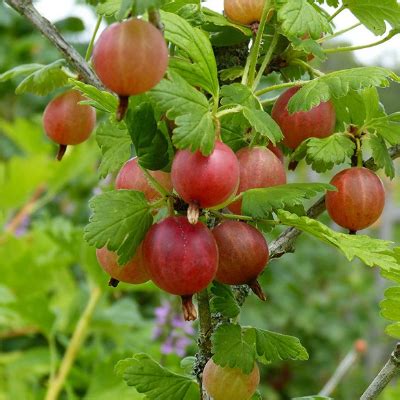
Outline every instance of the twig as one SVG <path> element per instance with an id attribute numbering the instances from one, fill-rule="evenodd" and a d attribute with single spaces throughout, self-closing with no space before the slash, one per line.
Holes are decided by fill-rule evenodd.
<path id="1" fill-rule="evenodd" d="M 196 368 L 195 373 L 199 382 L 202 394 L 202 400 L 207 400 L 208 398 L 202 387 L 202 372 L 207 361 L 211 358 L 212 352 L 211 353 L 212 346 L 211 341 L 211 337 L 213 330 L 210 307 L 208 290 L 204 288 L 204 290 L 197 294 L 198 308 L 200 331 L 198 342 L 199 351 L 196 356 Z"/>
<path id="2" fill-rule="evenodd" d="M 63 387 L 66 379 L 74 362 L 83 342 L 85 338 L 96 306 L 100 298 L 101 292 L 100 287 L 94 287 L 91 291 L 90 297 L 85 309 L 80 318 L 77 324 L 67 348 L 62 360 L 57 374 L 54 379 L 50 383 L 46 395 L 45 400 L 55 400 L 58 398 Z"/>
<path id="3" fill-rule="evenodd" d="M 69 63 L 76 71 L 85 82 L 103 90 L 105 89 L 98 78 L 85 61 L 83 57 L 73 47 L 68 44 L 53 25 L 37 11 L 33 5 L 31 0 L 6 0 L 4 1 L 33 24 L 49 41 L 53 43 L 58 50 L 63 54 Z"/>
<path id="4" fill-rule="evenodd" d="M 370 385 L 360 398 L 360 400 L 375 400 L 378 396 L 389 383 L 400 371 L 400 343 L 398 343 L 395 349 L 391 354 L 390 358 L 382 369 L 378 374 Z"/>

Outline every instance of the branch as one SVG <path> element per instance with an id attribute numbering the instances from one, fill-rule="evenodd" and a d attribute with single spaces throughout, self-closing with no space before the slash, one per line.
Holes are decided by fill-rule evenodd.
<path id="1" fill-rule="evenodd" d="M 92 71 L 87 63 L 81 55 L 73 47 L 68 44 L 53 25 L 37 11 L 33 5 L 31 0 L 5 0 L 5 2 L 18 12 L 22 16 L 31 22 L 33 26 L 39 30 L 49 41 L 53 43 L 58 50 L 63 54 L 68 62 L 85 82 L 94 86 L 104 91 L 104 87 L 94 72 Z"/>
<path id="2" fill-rule="evenodd" d="M 94 287 L 91 291 L 89 300 L 77 324 L 67 348 L 62 360 L 59 370 L 55 378 L 51 380 L 46 394 L 45 400 L 57 400 L 63 387 L 66 379 L 75 360 L 85 338 L 94 312 L 101 295 L 101 291 L 98 287 Z"/>
<path id="3" fill-rule="evenodd" d="M 394 376 L 400 372 L 400 343 L 398 343 L 395 349 L 391 354 L 390 358 L 382 369 L 367 389 L 360 398 L 360 400 L 375 400 L 378 396 L 394 377 Z"/>

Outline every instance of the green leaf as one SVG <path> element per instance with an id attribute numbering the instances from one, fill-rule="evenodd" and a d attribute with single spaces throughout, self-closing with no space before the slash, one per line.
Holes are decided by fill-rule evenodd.
<path id="1" fill-rule="evenodd" d="M 212 358 L 215 363 L 223 367 L 239 368 L 246 374 L 250 374 L 254 367 L 255 357 L 254 338 L 251 338 L 252 332 L 244 332 L 239 325 L 233 324 L 222 324 L 217 328 L 212 337 L 212 351 L 214 354 Z"/>
<path id="2" fill-rule="evenodd" d="M 170 70 L 176 71 L 192 85 L 201 87 L 216 98 L 219 92 L 219 87 L 216 62 L 211 44 L 207 36 L 204 32 L 197 28 L 192 27 L 187 21 L 175 14 L 165 12 L 161 12 L 162 21 L 165 25 L 165 38 L 184 52 L 178 56 L 170 58 L 169 65 Z"/>
<path id="3" fill-rule="evenodd" d="M 306 349 L 301 344 L 298 338 L 281 334 L 274 332 L 252 328 L 251 329 L 255 332 L 256 338 L 256 349 L 259 361 L 263 362 L 265 364 L 282 360 L 308 360 L 309 356 Z"/>
<path id="4" fill-rule="evenodd" d="M 243 197 L 242 212 L 255 218 L 268 218 L 271 212 L 281 209 L 301 205 L 304 199 L 309 199 L 326 190 L 335 190 L 335 187 L 331 185 L 320 183 L 293 183 L 289 184 L 265 188 L 251 189 L 243 193 Z"/>
<path id="5" fill-rule="evenodd" d="M 290 100 L 288 104 L 288 109 L 290 113 L 301 111 L 307 111 L 325 101 L 327 101 L 331 98 L 339 98 L 348 94 L 350 90 L 357 90 L 374 86 L 387 87 L 389 84 L 389 79 L 400 82 L 400 78 L 393 72 L 383 67 L 360 67 L 344 70 L 336 71 L 317 78 L 304 85 Z"/>
<path id="6" fill-rule="evenodd" d="M 290 39 L 291 43 L 294 49 L 301 51 L 307 54 L 311 54 L 318 58 L 318 59 L 322 61 L 326 60 L 327 57 L 322 48 L 320 44 L 314 40 L 310 39 L 307 39 L 303 40 L 299 38 L 295 37 L 291 38 Z"/>
<path id="7" fill-rule="evenodd" d="M 175 146 L 181 149 L 189 149 L 193 151 L 200 149 L 204 155 L 208 155 L 212 153 L 215 141 L 215 129 L 207 98 L 200 92 L 191 86 L 181 77 L 178 74 L 170 72 L 170 79 L 164 79 L 153 89 L 149 92 L 149 96 L 153 99 L 155 105 L 161 112 L 166 113 L 168 118 L 175 121 L 177 126 L 174 130 L 172 139 Z"/>
<path id="8" fill-rule="evenodd" d="M 85 30 L 85 26 L 81 18 L 75 17 L 68 17 L 58 21 L 54 24 L 58 30 L 66 32 L 81 32 Z"/>
<path id="9" fill-rule="evenodd" d="M 384 34 L 386 31 L 386 21 L 393 27 L 399 27 L 400 13 L 400 6 L 396 0 L 381 0 L 378 2 L 374 0 L 347 0 L 345 4 L 350 10 L 359 20 L 365 26 L 377 36 Z"/>
<path id="10" fill-rule="evenodd" d="M 139 162 L 144 168 L 152 170 L 162 170 L 170 164 L 170 159 L 172 155 L 170 149 L 169 141 L 162 131 L 158 129 L 157 122 L 155 118 L 152 105 L 148 102 L 143 101 L 134 107 L 130 107 L 126 116 L 125 121 L 133 143 L 135 147 L 136 153 L 139 158 Z"/>
<path id="11" fill-rule="evenodd" d="M 400 338 L 400 286 L 387 288 L 385 294 L 385 299 L 381 301 L 380 306 L 380 312 L 382 316 L 386 319 L 392 321 L 396 322 L 386 327 L 385 331 L 388 335 L 396 338 Z"/>
<path id="12" fill-rule="evenodd" d="M 131 358 L 129 358 L 119 361 L 115 368 L 118 375 L 123 377 L 128 386 L 133 386 L 140 393 L 145 394 L 146 399 L 153 400 L 198 400 L 200 396 L 200 392 L 198 384 L 194 379 L 186 376 L 176 374 L 168 370 L 153 360 L 149 355 L 139 353 L 135 355 Z"/>
<path id="13" fill-rule="evenodd" d="M 121 5 L 122 0 L 105 0 L 98 4 L 97 8 L 96 9 L 97 14 L 110 17 L 111 16 L 115 16 L 120 11 Z"/>
<path id="14" fill-rule="evenodd" d="M 395 170 L 394 166 L 393 161 L 390 156 L 388 149 L 383 138 L 375 134 L 368 134 L 368 143 L 372 151 L 372 156 L 377 167 L 384 169 L 386 175 L 392 179 L 394 178 L 395 174 Z"/>
<path id="15" fill-rule="evenodd" d="M 228 318 L 235 318 L 240 312 L 240 308 L 235 299 L 232 291 L 230 286 L 219 283 L 214 280 L 211 290 L 212 295 L 211 300 L 211 307 L 213 312 L 215 313 L 217 312 L 222 314 Z"/>
<path id="16" fill-rule="evenodd" d="M 324 396 L 314 395 L 316 396 L 310 395 L 312 396 L 298 397 L 291 399 L 294 400 L 334 400 L 333 398 Z"/>
<path id="17" fill-rule="evenodd" d="M 304 158 L 307 164 L 312 166 L 312 169 L 319 173 L 332 169 L 334 165 L 342 164 L 350 158 L 354 154 L 355 144 L 350 138 L 340 133 L 338 133 L 322 139 L 316 138 L 311 138 L 303 142 L 295 151 L 292 155 L 292 159 L 298 161 Z"/>
<path id="18" fill-rule="evenodd" d="M 68 83 L 68 76 L 62 68 L 67 63 L 62 59 L 54 62 L 48 65 L 46 65 L 27 76 L 17 87 L 15 91 L 16 94 L 22 94 L 28 92 L 36 94 L 41 96 L 46 95 L 57 88 L 64 86 Z"/>
<path id="19" fill-rule="evenodd" d="M 112 251 L 116 251 L 119 256 L 119 263 L 122 265 L 126 264 L 134 255 L 138 246 L 144 238 L 146 233 L 152 224 L 153 220 L 150 206 L 147 202 L 143 193 L 141 192 L 129 190 L 118 190 L 104 193 L 93 198 L 89 203 L 92 213 L 88 224 L 85 229 L 85 238 L 87 242 L 97 248 L 101 248 L 105 246 Z"/>
<path id="20" fill-rule="evenodd" d="M 249 123 L 244 117 L 242 113 L 234 113 L 225 115 L 220 118 L 221 128 L 221 135 L 223 142 L 230 146 L 235 152 L 246 145 L 246 141 L 244 140 L 244 136 L 250 127 Z"/>
<path id="21" fill-rule="evenodd" d="M 308 34 L 314 39 L 318 39 L 325 33 L 331 33 L 332 31 L 329 23 L 325 16 L 320 13 L 306 0 L 287 0 L 283 6 L 278 11 L 278 20 L 281 24 L 282 32 L 288 37 L 296 36 L 297 37 L 301 37 Z"/>
<path id="22" fill-rule="evenodd" d="M 276 122 L 272 118 L 268 113 L 262 110 L 256 110 L 245 107 L 243 109 L 243 114 L 254 129 L 258 133 L 262 136 L 267 137 L 274 145 L 283 139 L 283 135 L 280 128 Z"/>
<path id="23" fill-rule="evenodd" d="M 391 247 L 391 242 L 372 238 L 365 235 L 350 235 L 334 231 L 318 221 L 304 216 L 300 217 L 284 210 L 280 210 L 277 215 L 282 224 L 294 227 L 310 234 L 323 242 L 333 246 L 340 250 L 350 262 L 357 257 L 368 266 L 376 266 L 389 271 L 393 270 L 400 271 L 400 265 Z"/>
<path id="24" fill-rule="evenodd" d="M 108 174 L 119 170 L 126 161 L 130 158 L 132 141 L 126 129 L 122 128 L 122 124 L 119 125 L 108 120 L 99 124 L 96 130 L 96 140 L 101 150 L 102 154 L 101 163 L 99 167 L 99 176 L 104 179 Z"/>
<path id="25" fill-rule="evenodd" d="M 220 79 L 223 81 L 232 81 L 242 77 L 244 70 L 244 68 L 240 66 L 235 66 L 237 67 L 233 67 L 225 69 L 219 71 L 220 75 Z"/>
<path id="26" fill-rule="evenodd" d="M 235 83 L 223 86 L 221 89 L 221 105 L 239 105 L 248 107 L 254 109 L 261 110 L 262 108 L 258 99 L 254 95 L 250 88 L 240 83 Z"/>
<path id="27" fill-rule="evenodd" d="M 1 74 L 0 75 L 0 82 L 5 82 L 11 79 L 13 79 L 22 75 L 29 75 L 36 71 L 40 70 L 41 69 L 46 66 L 40 64 L 27 64 L 23 65 L 20 65 L 13 68 Z"/>
<path id="28" fill-rule="evenodd" d="M 90 100 L 81 102 L 92 106 L 101 111 L 114 114 L 116 111 L 118 104 L 118 100 L 116 96 L 106 91 L 102 91 L 91 85 L 82 82 L 75 79 L 68 79 L 74 85 L 74 89 L 80 90 L 82 94 Z"/>
<path id="29" fill-rule="evenodd" d="M 377 118 L 373 118 L 364 125 L 364 129 L 369 131 L 375 133 L 383 138 L 387 142 L 392 146 L 400 144 L 400 123 L 394 119 L 393 120 L 393 115 L 384 115 Z"/>

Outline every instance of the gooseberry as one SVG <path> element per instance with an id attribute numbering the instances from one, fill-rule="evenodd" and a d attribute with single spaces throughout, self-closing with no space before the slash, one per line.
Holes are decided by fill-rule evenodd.
<path id="1" fill-rule="evenodd" d="M 261 20 L 263 8 L 266 0 L 224 0 L 224 11 L 227 17 L 231 20 L 237 23 L 245 25 L 249 25 L 253 23 L 258 22 Z M 268 12 L 267 21 L 272 17 L 272 12 Z"/>

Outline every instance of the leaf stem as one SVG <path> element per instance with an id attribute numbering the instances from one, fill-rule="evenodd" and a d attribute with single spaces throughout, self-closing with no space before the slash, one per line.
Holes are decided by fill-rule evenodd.
<path id="1" fill-rule="evenodd" d="M 46 395 L 45 400 L 56 400 L 59 396 L 64 385 L 67 377 L 75 360 L 85 338 L 94 312 L 101 295 L 101 291 L 100 288 L 96 286 L 92 288 L 88 302 L 76 326 L 63 358 L 56 376 L 50 383 Z"/>
<path id="2" fill-rule="evenodd" d="M 334 12 L 334 14 L 333 14 L 328 18 L 328 22 L 330 22 L 331 21 L 343 11 L 347 8 L 345 7 L 347 6 L 343 5 L 341 7 Z"/>
<path id="3" fill-rule="evenodd" d="M 368 44 L 364 45 L 352 46 L 333 48 L 327 49 L 323 49 L 323 51 L 327 54 L 337 53 L 342 52 L 346 52 L 353 51 L 370 48 L 384 43 L 388 41 L 397 34 L 398 34 L 400 30 L 394 29 L 384 38 L 378 41 Z"/>
<path id="4" fill-rule="evenodd" d="M 246 66 L 244 76 L 243 74 L 242 84 L 249 86 L 247 87 L 252 87 L 254 82 L 255 72 L 256 67 L 259 54 L 261 41 L 266 24 L 267 17 L 270 11 L 271 7 L 271 0 L 266 0 L 265 2 L 261 19 L 258 29 L 256 37 L 251 48 L 249 57 Z"/>
<path id="5" fill-rule="evenodd" d="M 266 68 L 269 64 L 272 58 L 273 54 L 274 51 L 277 45 L 279 37 L 279 33 L 277 29 L 276 29 L 273 36 L 271 43 L 265 56 L 257 75 L 254 81 L 253 85 L 253 89 L 254 91 L 257 87 L 263 75 Z"/>
<path id="6" fill-rule="evenodd" d="M 146 169 L 138 163 L 138 164 L 140 168 L 144 174 L 149 184 L 158 192 L 164 197 L 166 197 L 170 194 L 154 177 L 149 173 L 147 169 Z"/>
<path id="7" fill-rule="evenodd" d="M 361 142 L 360 138 L 356 138 L 356 145 L 357 163 L 357 167 L 362 167 L 363 165 L 362 149 Z"/>
<path id="8" fill-rule="evenodd" d="M 252 217 L 248 216 L 238 215 L 234 214 L 222 213 L 218 211 L 214 210 L 209 210 L 210 213 L 222 219 L 237 220 L 249 221 L 253 221 L 254 220 Z"/>
<path id="9" fill-rule="evenodd" d="M 216 113 L 215 115 L 217 118 L 221 118 L 223 116 L 234 113 L 240 112 L 243 108 L 244 107 L 240 106 L 241 105 L 235 107 L 222 110 Z"/>
<path id="10" fill-rule="evenodd" d="M 323 37 L 315 41 L 318 43 L 322 43 L 326 41 L 330 40 L 341 35 L 350 31 L 362 25 L 361 24 L 360 22 L 357 23 L 349 27 L 339 31 L 335 32 L 334 34 Z"/>
<path id="11" fill-rule="evenodd" d="M 294 64 L 296 64 L 301 66 L 311 73 L 311 74 L 316 76 L 319 77 L 324 76 L 324 73 L 314 68 L 306 62 L 302 60 L 298 59 L 296 59 L 291 62 Z"/>
<path id="12" fill-rule="evenodd" d="M 90 59 L 92 52 L 94 44 L 95 39 L 98 31 L 100 27 L 102 20 L 102 16 L 100 15 L 97 20 L 97 22 L 93 33 L 87 49 L 85 57 L 85 61 L 88 62 Z"/>
<path id="13" fill-rule="evenodd" d="M 307 81 L 291 81 L 293 82 L 288 82 L 271 86 L 261 89 L 255 92 L 256 97 L 257 96 L 260 96 L 264 94 L 269 92 L 286 88 L 289 88 L 295 86 L 299 86 L 303 85 L 307 83 Z"/>

